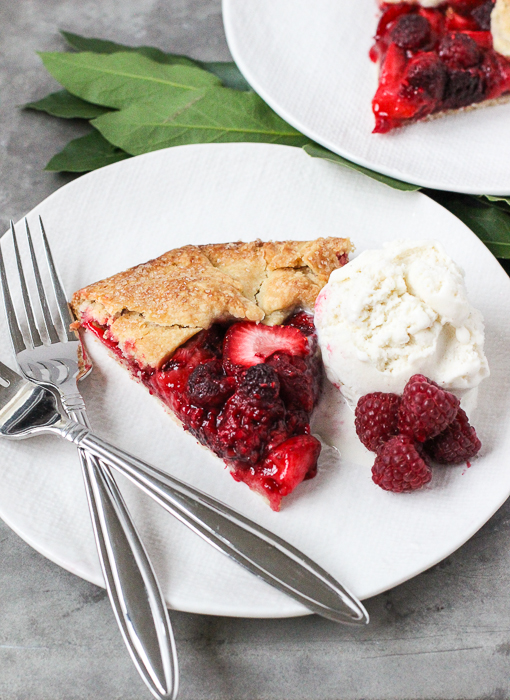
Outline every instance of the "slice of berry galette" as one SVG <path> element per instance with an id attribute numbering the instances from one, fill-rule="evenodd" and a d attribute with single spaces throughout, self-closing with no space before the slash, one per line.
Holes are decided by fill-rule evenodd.
<path id="1" fill-rule="evenodd" d="M 385 133 L 400 126 L 453 111 L 507 101 L 510 97 L 510 0 L 415 0 L 387 0 L 380 3 L 382 13 L 370 55 L 371 59 L 379 64 L 379 85 L 372 102 L 375 124 L 374 133 Z"/>
<path id="2" fill-rule="evenodd" d="M 314 241 L 256 242 L 189 246 L 167 252 L 158 258 L 76 291 L 71 304 L 77 320 L 73 327 L 84 327 L 96 335 L 137 379 L 165 404 L 195 437 L 225 461 L 234 478 L 266 497 L 273 510 L 279 510 L 282 497 L 288 495 L 303 480 L 315 476 L 321 443 L 310 434 L 309 419 L 320 392 L 322 370 L 312 313 L 317 295 L 328 280 L 330 273 L 347 262 L 352 243 L 346 238 L 320 238 Z"/>

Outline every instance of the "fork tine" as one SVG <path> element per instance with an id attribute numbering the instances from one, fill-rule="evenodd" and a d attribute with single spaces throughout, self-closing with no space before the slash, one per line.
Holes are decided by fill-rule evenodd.
<path id="1" fill-rule="evenodd" d="M 30 253 L 34 275 L 38 292 L 39 299 L 43 316 L 44 322 L 51 344 L 60 342 L 59 337 L 54 325 L 48 305 L 44 288 L 38 265 L 27 219 L 25 217 L 26 232 L 29 245 Z"/>
<path id="2" fill-rule="evenodd" d="M 42 345 L 41 338 L 35 322 L 32 306 L 21 261 L 15 228 L 13 223 L 11 220 L 11 230 L 20 284 L 22 292 L 23 302 L 29 329 L 29 332 L 33 346 L 36 347 Z"/>
<path id="3" fill-rule="evenodd" d="M 8 285 L 8 284 L 2 251 L 0 244 L 0 275 L 5 309 L 11 338 L 15 354 L 19 353 L 26 349 L 26 345 L 22 334 L 19 327 Z M 11 220 L 11 230 L 15 229 Z"/>
<path id="4" fill-rule="evenodd" d="M 0 382 L 2 382 L 2 386 L 9 386 L 11 383 L 15 383 L 21 380 L 20 376 L 6 365 L 0 361 Z"/>
<path id="5" fill-rule="evenodd" d="M 71 324 L 74 320 L 70 311 L 65 292 L 59 278 L 56 266 L 54 262 L 49 244 L 41 216 L 39 216 L 39 220 L 42 238 L 53 287 L 57 303 L 59 313 L 66 336 L 68 340 L 75 340 L 76 336 L 69 328 Z"/>

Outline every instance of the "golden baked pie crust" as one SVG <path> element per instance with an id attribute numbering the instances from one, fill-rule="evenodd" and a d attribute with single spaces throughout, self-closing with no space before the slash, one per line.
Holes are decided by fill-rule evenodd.
<path id="1" fill-rule="evenodd" d="M 329 237 L 308 241 L 263 242 L 259 240 L 248 243 L 241 242 L 196 246 L 190 245 L 170 251 L 155 259 L 83 288 L 74 294 L 71 305 L 77 319 L 76 328 L 90 320 L 107 327 L 108 337 L 118 344 L 124 355 L 135 360 L 143 367 L 160 367 L 180 345 L 201 330 L 208 328 L 215 322 L 248 320 L 273 325 L 282 323 L 288 315 L 299 308 L 312 311 L 317 296 L 333 270 L 341 266 L 352 247 L 350 239 Z"/>

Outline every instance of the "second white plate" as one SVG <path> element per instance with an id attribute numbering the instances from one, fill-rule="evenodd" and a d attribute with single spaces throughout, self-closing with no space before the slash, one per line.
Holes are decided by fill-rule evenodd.
<path id="1" fill-rule="evenodd" d="M 82 385 L 92 425 L 111 441 L 236 508 L 301 549 L 363 599 L 402 582 L 444 558 L 470 537 L 510 494 L 510 380 L 510 280 L 482 243 L 458 220 L 422 194 L 398 192 L 351 171 L 307 156 L 301 149 L 267 145 L 231 144 L 178 147 L 140 156 L 83 176 L 53 194 L 28 215 L 35 231 L 39 213 L 43 218 L 67 292 L 182 245 L 257 239 L 307 239 L 322 236 L 350 236 L 359 252 L 393 238 L 437 238 L 466 270 L 469 295 L 485 317 L 491 377 L 483 383 L 473 420 L 485 447 L 473 466 L 436 470 L 430 487 L 412 494 L 398 495 L 384 492 L 371 482 L 371 455 L 354 439 L 353 421 L 336 390 L 327 391 L 315 418 L 315 427 L 340 450 L 324 449 L 317 477 L 300 485 L 277 514 L 243 484 L 235 483 L 222 463 L 175 424 L 143 387 L 135 383 L 97 341 L 88 342 L 96 367 Z M 46 437 L 17 442 L 0 441 L 0 516 L 36 549 L 71 572 L 102 585 L 76 451 L 72 445 Z M 212 549 L 130 484 L 119 481 L 153 561 L 169 605 L 180 610 L 225 615 L 261 617 L 281 617 L 305 614 L 306 610 Z M 0 312 L 0 359 L 13 363 L 4 314 Z M 12 252 L 4 240 L 3 249 L 12 264 Z"/>
<path id="2" fill-rule="evenodd" d="M 381 173 L 426 187 L 475 194 L 510 194 L 510 139 L 508 135 L 510 120 L 510 104 L 476 110 L 409 126 L 384 135 L 371 133 L 374 125 L 371 102 L 377 86 L 377 67 L 369 60 L 368 53 L 377 24 L 377 0 L 315 0 L 309 3 L 290 0 L 223 0 L 223 16 L 228 45 L 238 66 L 254 89 L 276 112 L 304 134 L 331 150 L 357 163 Z"/>

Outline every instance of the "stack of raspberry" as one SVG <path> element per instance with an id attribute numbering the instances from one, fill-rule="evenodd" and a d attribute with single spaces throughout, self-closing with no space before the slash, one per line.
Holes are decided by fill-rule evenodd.
<path id="1" fill-rule="evenodd" d="M 482 446 L 474 428 L 470 425 L 466 414 L 460 407 L 459 399 L 455 396 L 424 376 L 417 374 L 410 378 L 401 397 L 395 394 L 378 392 L 367 394 L 358 401 L 355 413 L 355 424 L 358 437 L 367 448 L 377 454 L 372 470 L 372 480 L 383 489 L 394 492 L 409 492 L 422 487 L 431 480 L 432 475 L 429 460 L 444 465 L 456 464 L 469 460 L 477 454 Z"/>

